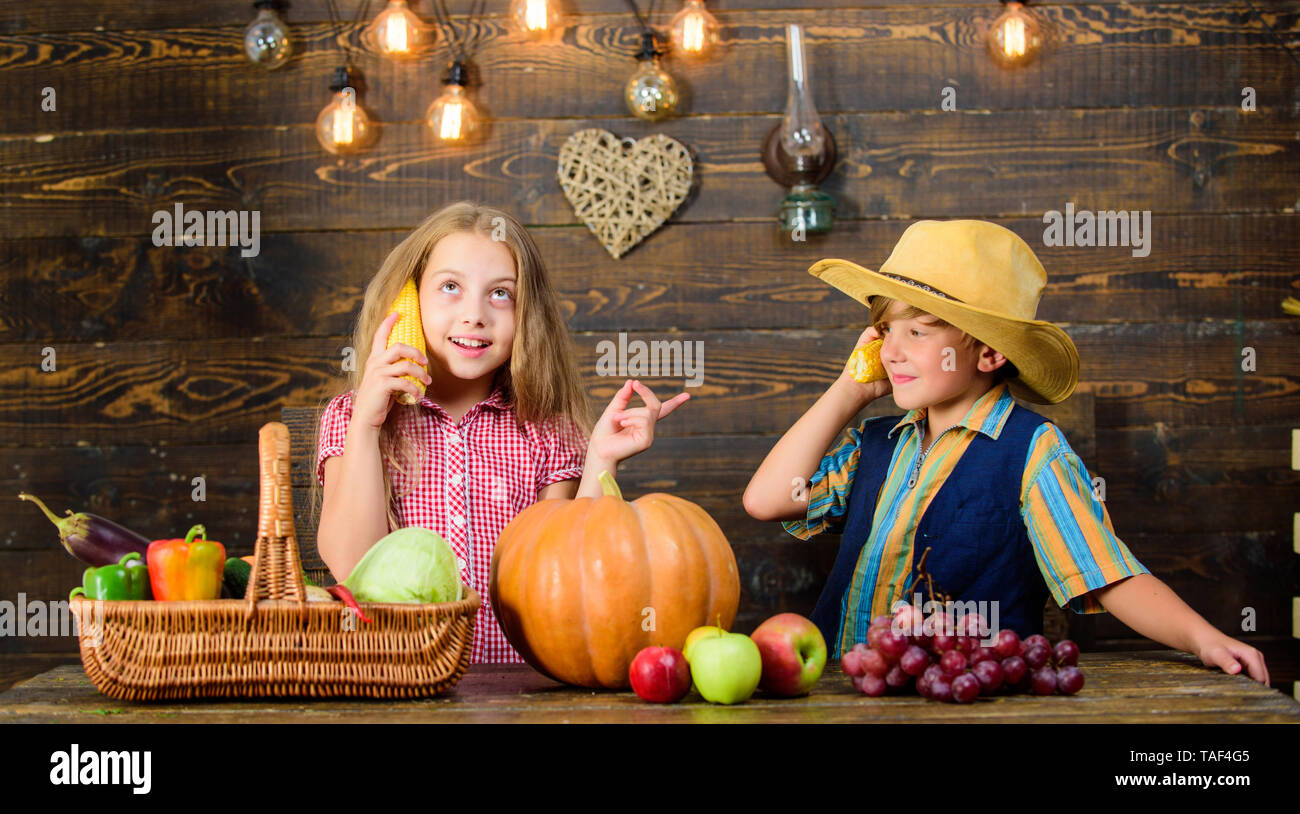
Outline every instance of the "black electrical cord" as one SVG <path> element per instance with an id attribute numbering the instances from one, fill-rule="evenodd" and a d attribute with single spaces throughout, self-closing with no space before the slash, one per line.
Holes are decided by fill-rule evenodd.
<path id="1" fill-rule="evenodd" d="M 1281 39 L 1273 28 L 1267 23 L 1259 12 L 1249 0 L 1245 0 L 1252 12 L 1272 35 L 1284 52 L 1300 67 L 1300 61 L 1291 50 L 1287 47 L 1285 42 Z"/>
<path id="2" fill-rule="evenodd" d="M 654 33 L 646 21 L 653 16 L 653 8 L 655 0 L 650 0 L 645 20 L 642 18 L 634 0 L 627 0 L 628 3 L 642 28 L 643 33 Z"/>
<path id="3" fill-rule="evenodd" d="M 327 8 L 330 15 L 332 30 L 341 30 L 342 28 L 338 12 L 336 7 L 335 0 L 327 0 Z M 353 24 L 353 28 L 357 27 L 365 16 L 368 9 L 370 0 L 365 0 L 359 7 L 357 17 Z M 351 46 L 345 41 L 343 48 L 344 52 L 344 68 L 350 72 L 351 66 Z"/>
<path id="4" fill-rule="evenodd" d="M 472 4 L 468 19 L 466 23 L 466 31 L 474 28 L 474 39 L 467 44 L 465 39 L 456 37 L 456 31 L 445 5 L 445 0 L 435 0 L 434 9 L 439 25 L 449 31 L 443 35 L 447 38 L 454 62 L 466 63 L 476 50 L 480 32 L 479 27 L 474 25 L 474 19 L 482 14 L 482 8 L 480 3 Z M 475 5 L 479 6 L 476 12 Z"/>

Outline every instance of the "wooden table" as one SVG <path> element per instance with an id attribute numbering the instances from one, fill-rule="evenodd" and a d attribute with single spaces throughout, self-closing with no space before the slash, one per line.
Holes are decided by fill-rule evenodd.
<path id="1" fill-rule="evenodd" d="M 415 701 L 332 700 L 258 700 L 137 703 L 116 701 L 97 692 L 78 664 L 63 665 L 18 684 L 0 696 L 0 723 L 23 722 L 199 723 L 469 722 L 783 723 L 914 722 L 1051 723 L 1225 723 L 1300 722 L 1300 702 L 1241 675 L 1232 676 L 1202 666 L 1196 657 L 1172 651 L 1083 654 L 1080 663 L 1088 681 L 1077 696 L 1040 697 L 1025 695 L 988 698 L 969 705 L 933 702 L 912 694 L 870 699 L 854 691 L 836 661 L 808 697 L 792 699 L 765 698 L 760 692 L 743 705 L 721 706 L 705 703 L 695 692 L 676 705 L 645 704 L 630 692 L 594 691 L 557 684 L 523 665 L 474 665 L 448 695 Z"/>

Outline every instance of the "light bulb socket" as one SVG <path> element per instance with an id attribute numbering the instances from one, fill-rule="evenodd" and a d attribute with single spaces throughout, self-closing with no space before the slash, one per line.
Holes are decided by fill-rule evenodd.
<path id="1" fill-rule="evenodd" d="M 468 72 L 463 62 L 456 60 L 449 65 L 448 71 L 443 77 L 442 82 L 444 85 L 451 84 L 455 84 L 463 87 L 468 85 Z"/>
<path id="2" fill-rule="evenodd" d="M 347 87 L 352 87 L 350 70 L 345 66 L 335 67 L 329 86 L 331 91 L 338 92 Z"/>
<path id="3" fill-rule="evenodd" d="M 254 0 L 253 7 L 258 10 L 268 8 L 277 11 L 279 4 L 278 0 Z"/>
<path id="4" fill-rule="evenodd" d="M 656 58 L 666 53 L 657 47 L 656 36 L 653 31 L 646 31 L 642 33 L 642 40 L 640 49 L 636 55 L 637 61 L 643 61 Z"/>

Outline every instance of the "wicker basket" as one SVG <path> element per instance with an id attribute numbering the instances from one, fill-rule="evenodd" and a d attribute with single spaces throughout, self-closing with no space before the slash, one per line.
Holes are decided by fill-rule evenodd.
<path id="1" fill-rule="evenodd" d="M 470 588 L 462 601 L 437 604 L 360 603 L 369 623 L 357 619 L 341 602 L 306 602 L 292 512 L 288 429 L 280 422 L 270 422 L 259 431 L 260 502 L 256 558 L 244 599 L 193 601 L 96 601 L 78 597 L 70 602 L 78 623 L 81 658 L 87 675 L 103 694 L 122 700 L 272 696 L 411 698 L 437 695 L 454 685 L 468 668 L 473 626 L 481 598 Z"/>

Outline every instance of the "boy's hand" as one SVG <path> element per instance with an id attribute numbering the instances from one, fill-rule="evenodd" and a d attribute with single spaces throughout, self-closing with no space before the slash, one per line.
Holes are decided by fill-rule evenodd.
<path id="1" fill-rule="evenodd" d="M 1215 630 L 1198 644 L 1197 654 L 1205 665 L 1220 668 L 1226 673 L 1235 675 L 1240 672 L 1244 664 L 1251 678 L 1269 686 L 1269 676 L 1262 653 L 1255 648 Z"/>
<path id="2" fill-rule="evenodd" d="M 691 397 L 684 392 L 661 404 L 650 389 L 636 380 L 627 380 L 624 385 L 615 395 L 594 427 L 589 443 L 588 456 L 595 456 L 597 460 L 617 463 L 641 452 L 650 447 L 653 440 L 655 422 L 667 416 L 679 405 Z M 646 407 L 627 409 L 634 391 L 642 397 Z"/>
<path id="3" fill-rule="evenodd" d="M 887 378 L 875 382 L 862 383 L 854 379 L 849 361 L 852 355 L 852 351 L 848 355 L 843 369 L 835 384 L 853 393 L 864 405 L 892 392 L 892 382 Z M 854 347 L 853 351 L 881 337 L 878 331 L 873 327 L 868 327 L 859 337 Z"/>

